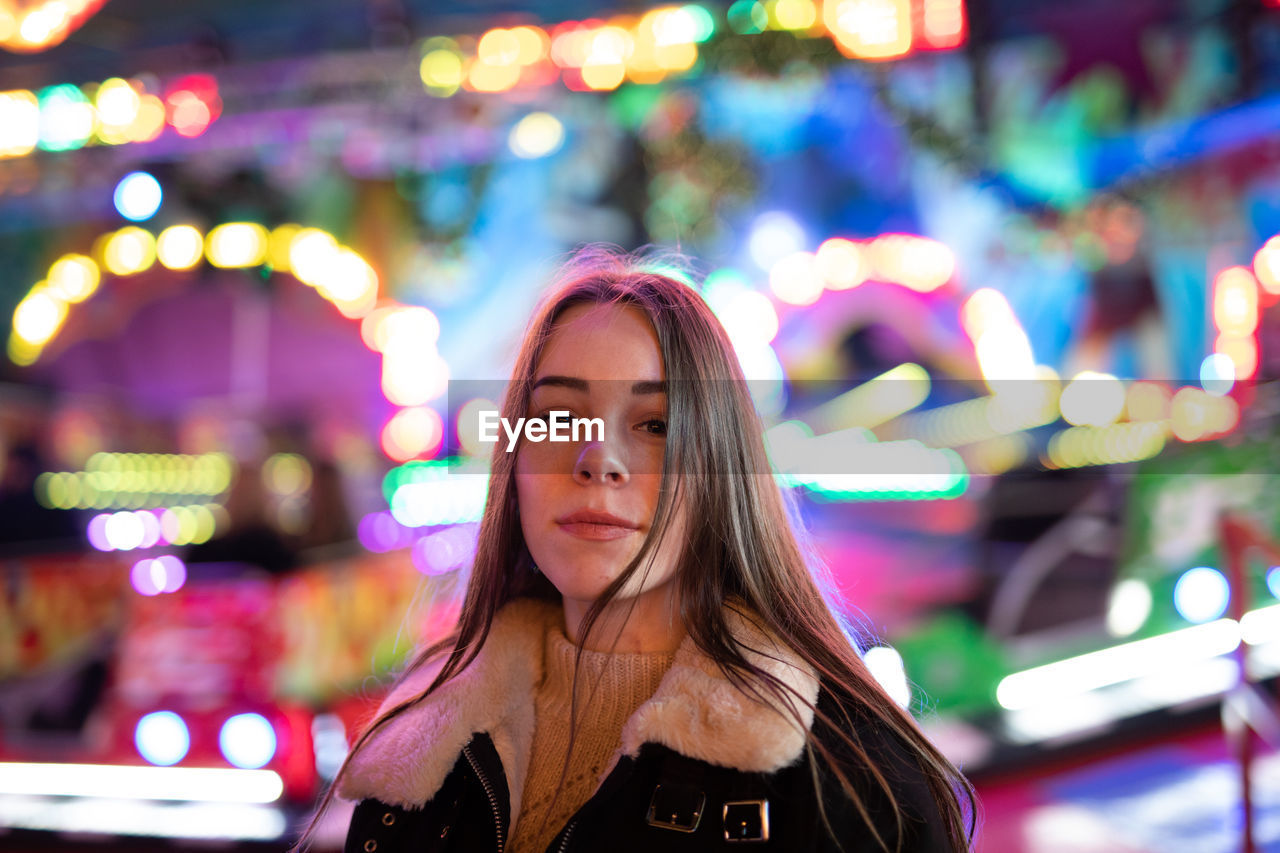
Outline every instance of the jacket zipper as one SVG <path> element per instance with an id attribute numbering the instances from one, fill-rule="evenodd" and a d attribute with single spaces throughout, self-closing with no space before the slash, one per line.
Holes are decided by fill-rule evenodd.
<path id="1" fill-rule="evenodd" d="M 489 800 L 494 817 L 497 842 L 497 853 L 502 853 L 505 845 L 504 833 L 501 821 L 501 813 L 496 795 L 491 784 L 481 769 L 478 761 L 472 752 L 470 742 L 463 747 L 463 752 L 482 785 Z"/>
<path id="2" fill-rule="evenodd" d="M 577 822 L 577 819 L 572 819 L 566 828 L 562 842 L 558 849 L 558 853 L 565 853 L 568 847 L 570 839 Z"/>

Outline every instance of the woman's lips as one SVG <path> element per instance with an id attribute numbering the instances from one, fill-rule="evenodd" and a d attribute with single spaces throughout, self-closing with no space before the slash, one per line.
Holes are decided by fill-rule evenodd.
<path id="1" fill-rule="evenodd" d="M 603 541 L 619 539 L 638 532 L 636 528 L 618 525 L 586 522 L 559 523 L 562 530 L 578 538 Z"/>
<path id="2" fill-rule="evenodd" d="M 579 538 L 601 541 L 620 539 L 637 532 L 639 527 L 623 519 L 604 512 L 589 510 L 581 510 L 556 519 L 556 523 L 566 532 Z"/>

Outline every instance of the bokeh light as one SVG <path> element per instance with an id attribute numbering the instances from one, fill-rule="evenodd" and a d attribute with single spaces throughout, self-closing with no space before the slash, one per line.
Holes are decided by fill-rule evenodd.
<path id="1" fill-rule="evenodd" d="M 845 290 L 856 286 L 866 281 L 870 273 L 870 266 L 862 246 L 854 241 L 840 238 L 831 238 L 821 244 L 816 253 L 817 270 L 827 288 L 833 290 Z"/>
<path id="2" fill-rule="evenodd" d="M 464 67 L 462 55 L 453 39 L 440 38 L 429 40 L 424 46 L 424 51 L 419 66 L 419 74 L 424 86 L 429 93 L 438 97 L 448 97 L 456 93 L 461 86 L 464 78 Z"/>
<path id="3" fill-rule="evenodd" d="M 158 258 L 161 264 L 169 269 L 176 270 L 190 269 L 200 262 L 204 253 L 204 239 L 200 231 L 190 225 L 175 225 L 163 230 L 158 236 L 156 248 Z"/>
<path id="4" fill-rule="evenodd" d="M 1059 403 L 1063 418 L 1072 425 L 1106 426 L 1116 422 L 1123 411 L 1125 402 L 1125 390 L 1122 382 L 1116 376 L 1092 371 L 1082 371 L 1069 382 L 1062 392 Z"/>
<path id="5" fill-rule="evenodd" d="M 533 159 L 549 155 L 559 150 L 563 143 L 565 134 L 563 125 L 556 117 L 546 112 L 534 112 L 525 116 L 513 127 L 508 140 L 510 149 L 516 156 L 526 159 Z"/>
<path id="6" fill-rule="evenodd" d="M 121 276 L 133 275 L 147 270 L 154 264 L 156 257 L 156 248 L 155 239 L 150 232 L 135 226 L 126 226 L 113 234 L 107 239 L 103 252 L 104 265 L 113 274 Z"/>
<path id="7" fill-rule="evenodd" d="M 1255 255 L 1253 265 L 1253 271 L 1260 286 L 1271 296 L 1280 295 L 1280 236 L 1272 236 Z M 3 141 L 0 141 L 0 154 L 3 150 Z"/>
<path id="8" fill-rule="evenodd" d="M 416 406 L 398 411 L 385 425 L 381 434 L 381 446 L 388 457 L 400 462 L 433 456 L 440 448 L 443 438 L 443 423 L 438 413 L 433 409 L 423 406 Z"/>
<path id="9" fill-rule="evenodd" d="M 134 563 L 130 573 L 131 584 L 138 593 L 145 596 L 151 596 L 178 591 L 184 586 L 187 578 L 187 568 L 181 559 L 174 555 L 163 555 L 153 558 L 143 558 Z"/>
<path id="10" fill-rule="evenodd" d="M 1190 569 L 1179 578 L 1174 587 L 1174 604 L 1177 611 L 1187 621 L 1199 624 L 1221 617 L 1225 612 L 1229 602 L 1230 590 L 1227 579 L 1221 572 L 1214 568 L 1202 566 Z"/>
<path id="11" fill-rule="evenodd" d="M 44 88 L 38 95 L 39 109 L 39 148 L 49 151 L 62 151 L 80 148 L 91 138 L 96 129 L 97 122 L 94 108 L 80 89 L 69 83 Z"/>
<path id="12" fill-rule="evenodd" d="M 478 524 L 463 524 L 449 527 L 420 538 L 413 546 L 411 557 L 416 568 L 422 573 L 428 575 L 441 575 L 461 569 L 468 565 L 475 555 Z"/>
<path id="13" fill-rule="evenodd" d="M 147 172 L 135 171 L 124 176 L 116 186 L 113 197 L 115 207 L 123 217 L 132 221 L 144 221 L 154 216 L 162 204 L 163 192 L 160 184 L 156 178 Z"/>
<path id="14" fill-rule="evenodd" d="M 26 90 L 0 92 L 0 158 L 24 156 L 34 150 L 40 141 L 41 126 L 39 101 L 34 93 Z"/>
<path id="15" fill-rule="evenodd" d="M 162 766 L 170 766 L 178 763 L 186 756 L 190 748 L 190 733 L 186 723 L 181 716 L 171 711 L 156 711 L 144 715 L 136 725 L 134 740 L 138 753 L 151 764 Z"/>
<path id="16" fill-rule="evenodd" d="M 462 451 L 470 456 L 485 457 L 493 449 L 493 445 L 484 443 L 479 440 L 479 418 L 481 412 L 500 412 L 499 406 L 491 400 L 484 398 L 473 398 L 459 407 L 455 422 L 458 442 Z"/>
<path id="17" fill-rule="evenodd" d="M 1200 365 L 1199 376 L 1201 384 L 1205 391 L 1216 396 L 1221 396 L 1230 392 L 1235 383 L 1235 365 L 1230 356 L 1224 353 L 1214 353 L 1205 357 Z"/>
<path id="18" fill-rule="evenodd" d="M 910 704 L 911 693 L 905 670 L 903 659 L 898 651 L 888 646 L 872 646 L 863 655 L 863 659 L 872 676 L 898 705 L 905 708 Z"/>
<path id="19" fill-rule="evenodd" d="M 268 243 L 268 232 L 262 225 L 250 222 L 233 222 L 220 225 L 210 231 L 205 242 L 205 255 L 213 266 L 223 268 L 239 268 L 261 265 L 266 259 Z"/>
<path id="20" fill-rule="evenodd" d="M 1153 599 L 1150 587 L 1139 579 L 1127 578 L 1115 585 L 1110 594 L 1106 619 L 1107 629 L 1113 636 L 1122 637 L 1132 635 L 1144 625 L 1152 609 Z"/>
<path id="21" fill-rule="evenodd" d="M 754 222 L 748 238 L 748 252 L 760 269 L 771 270 L 774 265 L 785 258 L 804 250 L 807 239 L 804 231 L 798 222 L 788 214 L 778 211 L 762 213 Z"/>
<path id="22" fill-rule="evenodd" d="M 805 306 L 817 301 L 824 291 L 824 281 L 818 267 L 816 256 L 808 252 L 796 252 L 777 261 L 769 270 L 769 284 L 772 291 L 781 301 L 794 305 Z"/>
<path id="23" fill-rule="evenodd" d="M 257 713 L 241 713 L 228 718 L 221 727 L 219 733 L 219 747 L 225 759 L 234 766 L 244 769 L 256 769 L 267 765 L 275 756 L 277 749 L 277 738 L 274 727 L 265 717 Z"/>
<path id="24" fill-rule="evenodd" d="M 51 294 L 68 303 L 77 303 L 83 301 L 95 292 L 100 282 L 100 269 L 93 260 L 83 255 L 69 254 L 60 258 L 51 265 L 47 279 L 48 289 Z"/>

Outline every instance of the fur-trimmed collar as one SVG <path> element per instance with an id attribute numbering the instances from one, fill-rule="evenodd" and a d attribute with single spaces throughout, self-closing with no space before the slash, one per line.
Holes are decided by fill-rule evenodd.
<path id="1" fill-rule="evenodd" d="M 425 700 L 403 712 L 371 738 L 350 763 L 337 792 L 347 800 L 374 799 L 408 808 L 420 807 L 436 793 L 474 732 L 483 731 L 491 736 L 508 777 L 513 819 L 518 814 L 535 726 L 533 694 L 542 678 L 544 642 L 549 628 L 564 615 L 560 604 L 521 598 L 508 604 L 495 617 L 489 637 L 471 664 Z M 656 742 L 693 759 L 750 772 L 773 772 L 793 763 L 801 756 L 814 713 L 808 705 L 795 708 L 806 727 L 801 731 L 790 714 L 750 698 L 727 680 L 715 663 L 686 636 L 653 696 L 639 707 L 624 724 L 619 748 L 602 778 L 622 755 L 636 756 L 643 742 Z M 812 704 L 817 702 L 818 682 L 814 672 L 795 652 L 760 631 L 740 613 L 726 607 L 727 622 L 749 661 L 782 680 Z M 423 691 L 435 676 L 440 663 L 408 674 L 390 693 L 379 712 Z"/>

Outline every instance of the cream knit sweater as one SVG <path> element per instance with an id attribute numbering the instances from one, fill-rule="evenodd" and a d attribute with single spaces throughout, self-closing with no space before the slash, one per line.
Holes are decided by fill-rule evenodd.
<path id="1" fill-rule="evenodd" d="M 576 734 L 566 770 L 564 761 L 569 750 L 575 659 L 578 649 L 567 639 L 562 625 L 553 621 L 545 640 L 544 677 L 535 694 L 536 723 L 520 812 L 515 818 L 514 832 L 506 849 L 511 853 L 542 853 L 569 819 L 595 793 L 601 774 L 618 748 L 623 725 L 642 703 L 651 697 L 674 660 L 675 653 L 606 653 L 583 650 L 578 675 L 576 716 L 573 721 Z"/>

